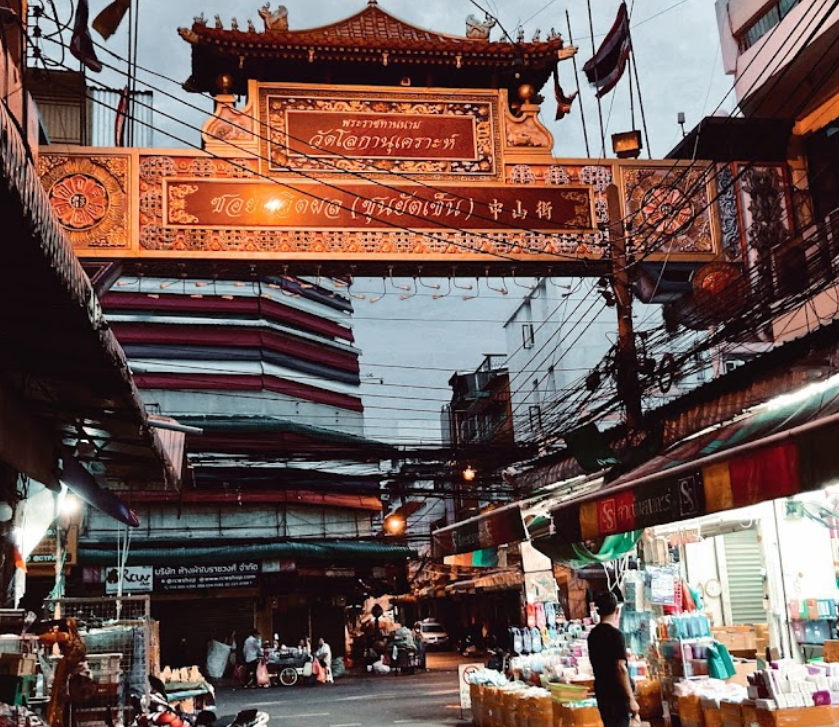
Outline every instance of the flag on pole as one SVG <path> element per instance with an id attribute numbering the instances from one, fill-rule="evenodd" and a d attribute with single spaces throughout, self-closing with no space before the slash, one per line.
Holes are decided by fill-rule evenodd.
<path id="1" fill-rule="evenodd" d="M 600 98 L 610 92 L 615 86 L 623 75 L 631 49 L 631 43 L 626 3 L 622 2 L 613 25 L 596 53 L 583 67 L 589 82 L 597 88 L 596 96 Z"/>
<path id="2" fill-rule="evenodd" d="M 103 66 L 97 57 L 88 26 L 89 18 L 89 8 L 87 0 L 78 0 L 72 36 L 69 49 L 72 55 L 80 61 L 85 67 L 94 72 L 101 72 Z"/>
<path id="3" fill-rule="evenodd" d="M 577 90 L 566 96 L 560 85 L 558 73 L 558 61 L 554 68 L 554 90 L 557 108 L 555 120 L 560 120 L 570 112 L 572 103 L 578 94 Z"/>
<path id="4" fill-rule="evenodd" d="M 130 93 L 129 87 L 125 86 L 121 91 L 116 111 L 114 131 L 115 139 L 115 146 L 120 147 L 125 146 L 125 129 L 129 103 Z"/>
<path id="5" fill-rule="evenodd" d="M 103 39 L 107 40 L 115 33 L 128 11 L 130 7 L 131 0 L 115 0 L 108 5 L 97 15 L 91 26 L 101 35 Z"/>

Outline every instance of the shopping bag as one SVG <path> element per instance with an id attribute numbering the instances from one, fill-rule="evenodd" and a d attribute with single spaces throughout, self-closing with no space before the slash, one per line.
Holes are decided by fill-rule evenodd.
<path id="1" fill-rule="evenodd" d="M 303 665 L 302 669 L 302 673 L 304 677 L 311 677 L 313 673 L 313 661 L 308 661 Z"/>
<path id="2" fill-rule="evenodd" d="M 266 663 L 262 660 L 260 660 L 257 666 L 256 673 L 256 682 L 258 686 L 263 687 L 270 686 L 270 678 Z"/>

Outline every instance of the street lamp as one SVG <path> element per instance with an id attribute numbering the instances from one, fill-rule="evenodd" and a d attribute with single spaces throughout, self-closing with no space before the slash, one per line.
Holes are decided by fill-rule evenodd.
<path id="1" fill-rule="evenodd" d="M 399 535 L 405 532 L 406 522 L 405 518 L 398 514 L 389 514 L 383 521 L 383 528 L 386 533 L 390 535 Z"/>
<path id="2" fill-rule="evenodd" d="M 465 469 L 462 472 L 462 476 L 465 481 L 471 482 L 475 479 L 477 474 L 476 470 L 471 467 L 471 465 L 467 465 Z"/>

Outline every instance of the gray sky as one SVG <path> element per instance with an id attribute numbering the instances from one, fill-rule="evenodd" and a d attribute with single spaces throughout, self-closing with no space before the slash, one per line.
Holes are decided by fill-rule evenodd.
<path id="1" fill-rule="evenodd" d="M 369 301 L 383 291 L 381 280 L 358 279 L 353 290 L 358 294 L 371 293 L 356 301 L 355 329 L 362 360 L 369 437 L 427 440 L 439 436 L 439 409 L 449 397 L 445 384 L 453 371 L 476 369 L 485 353 L 504 353 L 505 343 L 502 325 L 527 291 L 507 280 L 507 296 L 490 290 L 482 280 L 479 297 L 462 300 L 475 292 L 455 290 L 436 301 L 431 296 L 447 292 L 446 281 L 425 281 L 442 284 L 442 291 L 419 287 L 417 295 L 401 301 L 406 292 L 394 286 L 409 285 L 411 281 L 386 282 L 386 295 L 375 304 Z M 686 113 L 688 129 L 719 106 L 732 108 L 731 80 L 722 74 L 714 7 L 711 0 L 629 0 L 634 46 L 653 156 L 659 158 L 675 145 L 681 133 L 675 119 L 679 111 Z M 198 143 L 198 130 L 212 104 L 204 97 L 185 93 L 179 86 L 190 74 L 190 47 L 176 33 L 177 26 L 191 26 L 193 17 L 203 12 L 209 19 L 219 12 L 226 28 L 234 16 L 244 28 L 249 17 L 261 28 L 257 12 L 262 0 L 134 0 L 140 11 L 139 65 L 175 80 L 176 84 L 140 71 L 139 89 L 147 82 L 156 88 L 155 146 L 175 147 Z M 579 67 L 592 55 L 586 3 L 581 0 L 561 2 L 542 0 L 480 0 L 513 36 L 521 23 L 529 40 L 538 27 L 544 36 L 554 26 L 568 42 L 565 9 L 570 14 Z M 464 35 L 466 15 L 482 13 L 468 0 L 378 0 L 381 8 L 411 23 L 437 31 Z M 363 9 L 367 0 L 285 0 L 291 29 L 314 27 L 339 20 Z M 555 155 L 570 158 L 585 157 L 579 102 L 562 122 L 554 122 L 552 90 L 546 85 L 543 120 L 555 137 Z M 630 129 L 629 94 L 626 76 L 602 106 L 608 134 Z M 582 94 L 593 157 L 599 156 L 597 104 L 581 73 Z M 608 30 L 618 8 L 618 0 L 592 0 L 596 44 Z M 561 63 L 560 76 L 565 92 L 576 89 L 571 61 Z M 128 52 L 125 27 L 106 46 L 123 57 Z M 124 78 L 108 70 L 95 79 L 114 87 L 124 86 Z M 91 19 L 111 0 L 90 0 Z M 197 111 L 163 95 L 162 90 L 202 109 Z M 119 61 L 100 51 L 101 61 L 123 67 Z M 58 4 L 66 21 L 68 7 Z M 54 56 L 54 48 L 47 43 L 44 48 Z M 492 37 L 497 40 L 501 33 L 495 27 Z M 166 113 L 187 125 L 165 118 Z M 165 131 L 185 142 L 167 137 Z"/>

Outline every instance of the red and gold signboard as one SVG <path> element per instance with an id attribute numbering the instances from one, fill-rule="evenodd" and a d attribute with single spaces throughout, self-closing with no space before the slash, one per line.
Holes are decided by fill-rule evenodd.
<path id="1" fill-rule="evenodd" d="M 323 86 L 280 86 L 263 83 L 254 93 L 258 98 L 258 134 L 262 175 L 286 175 L 290 171 L 345 176 L 347 172 L 369 175 L 388 175 L 394 172 L 412 175 L 431 175 L 443 179 L 469 178 L 478 181 L 502 181 L 502 108 L 496 91 L 448 91 L 441 89 L 387 89 L 375 88 L 354 90 Z M 528 135 L 525 143 L 534 143 Z"/>
<path id="2" fill-rule="evenodd" d="M 473 186 L 467 189 L 452 186 L 410 185 L 388 186 L 362 183 L 335 185 L 316 183 L 285 183 L 191 179 L 164 182 L 166 205 L 164 219 L 167 226 L 216 228 L 361 229 L 423 229 L 508 230 L 516 226 L 536 232 L 588 231 L 594 227 L 593 202 L 590 190 L 582 187 L 530 187 L 511 185 Z"/>
<path id="3" fill-rule="evenodd" d="M 450 114 L 416 114 L 354 113 L 338 111 L 288 110 L 286 114 L 286 130 L 289 156 L 316 157 L 364 157 L 372 159 L 403 159 L 476 160 L 478 156 L 475 117 Z"/>

